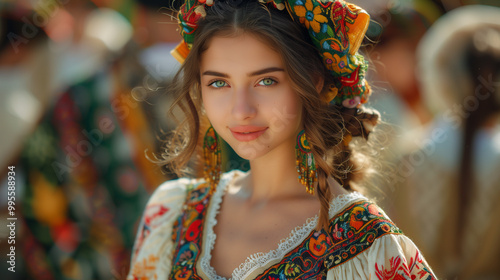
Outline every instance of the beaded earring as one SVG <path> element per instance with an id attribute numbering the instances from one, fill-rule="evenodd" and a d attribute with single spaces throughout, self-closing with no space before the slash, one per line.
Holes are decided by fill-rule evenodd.
<path id="1" fill-rule="evenodd" d="M 299 182 L 305 186 L 308 193 L 312 195 L 314 194 L 314 185 L 317 180 L 317 176 L 315 160 L 306 137 L 304 129 L 297 135 L 296 151 L 296 163 L 298 175 Z"/>
<path id="2" fill-rule="evenodd" d="M 212 126 L 210 126 L 205 134 L 204 139 L 203 149 L 204 157 L 204 173 L 205 179 L 210 185 L 210 191 L 213 192 L 219 181 L 221 172 L 221 149 L 217 134 Z"/>

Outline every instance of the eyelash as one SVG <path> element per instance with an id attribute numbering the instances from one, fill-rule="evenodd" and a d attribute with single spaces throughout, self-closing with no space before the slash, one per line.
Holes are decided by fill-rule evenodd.
<path id="1" fill-rule="evenodd" d="M 209 82 L 207 86 L 211 87 L 215 89 L 220 89 L 224 87 L 225 86 L 217 87 L 213 85 L 217 82 L 221 82 L 220 81 L 225 83 L 227 85 L 228 83 L 226 81 L 222 80 L 213 80 Z"/>
<path id="2" fill-rule="evenodd" d="M 275 79 L 270 77 L 267 77 L 262 79 L 257 83 L 261 86 L 262 86 L 268 87 L 276 85 L 279 82 L 275 80 L 277 79 Z M 265 80 L 271 80 L 272 82 L 272 84 L 270 85 L 261 85 L 260 83 L 264 81 Z"/>
<path id="3" fill-rule="evenodd" d="M 260 86 L 268 87 L 273 86 L 279 82 L 275 79 L 270 77 L 266 77 L 262 79 L 257 83 Z M 228 84 L 226 81 L 222 80 L 213 80 L 209 82 L 207 86 L 211 87 L 215 89 L 220 89 L 224 87 L 226 86 L 224 86 L 217 87 L 213 85 L 218 82 L 224 82 L 227 86 Z M 268 85 L 260 84 L 265 80 L 271 80 L 272 82 L 272 84 Z"/>

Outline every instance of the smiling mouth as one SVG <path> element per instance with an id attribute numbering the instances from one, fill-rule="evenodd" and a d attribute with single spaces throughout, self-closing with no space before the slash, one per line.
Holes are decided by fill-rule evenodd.
<path id="1" fill-rule="evenodd" d="M 243 142 L 248 142 L 256 139 L 262 135 L 269 128 L 267 127 L 261 127 L 241 126 L 243 127 L 238 127 L 230 128 L 230 130 L 236 140 Z"/>

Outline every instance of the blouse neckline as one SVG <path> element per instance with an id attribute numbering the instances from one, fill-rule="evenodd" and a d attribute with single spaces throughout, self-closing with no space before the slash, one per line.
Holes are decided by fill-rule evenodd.
<path id="1" fill-rule="evenodd" d="M 261 252 L 255 253 L 247 257 L 243 263 L 238 267 L 234 269 L 230 279 L 217 275 L 215 270 L 211 265 L 212 252 L 215 246 L 216 236 L 214 228 L 217 223 L 216 217 L 219 212 L 223 198 L 230 182 L 237 176 L 240 176 L 246 173 L 239 171 L 232 171 L 223 175 L 219 184 L 211 199 L 206 218 L 204 227 L 203 246 L 202 255 L 200 259 L 200 267 L 202 271 L 209 279 L 222 280 L 228 280 L 245 279 L 255 271 L 260 268 L 266 267 L 271 263 L 281 260 L 289 252 L 301 244 L 312 231 L 316 228 L 318 220 L 318 215 L 308 218 L 303 225 L 298 226 L 290 232 L 289 236 L 281 240 L 277 246 L 277 248 L 265 253 Z M 338 213 L 352 202 L 366 198 L 361 194 L 356 192 L 335 196 L 330 203 L 329 216 L 331 218 Z"/>

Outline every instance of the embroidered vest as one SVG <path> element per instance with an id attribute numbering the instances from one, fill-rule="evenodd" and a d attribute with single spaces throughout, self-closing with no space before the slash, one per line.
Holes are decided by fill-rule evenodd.
<path id="1" fill-rule="evenodd" d="M 314 230 L 305 238 L 303 242 L 289 252 L 277 263 L 267 268 L 254 279 L 326 279 L 328 270 L 346 262 L 370 247 L 377 238 L 387 234 L 398 234 L 402 233 L 385 214 L 381 209 L 371 202 L 362 200 L 352 203 L 330 220 L 329 235 L 325 230 L 318 231 Z M 176 246 L 174 250 L 170 279 L 203 279 L 198 275 L 196 265 L 201 255 L 204 227 L 211 195 L 210 196 L 208 184 L 202 183 L 196 186 L 191 186 L 187 191 L 187 197 L 183 212 L 177 220 L 174 226 L 172 238 Z"/>

